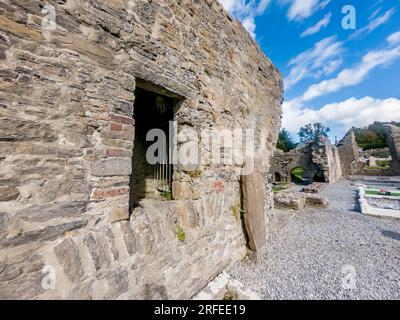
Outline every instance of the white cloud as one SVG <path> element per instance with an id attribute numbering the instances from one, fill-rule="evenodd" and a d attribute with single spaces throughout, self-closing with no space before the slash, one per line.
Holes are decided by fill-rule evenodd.
<path id="1" fill-rule="evenodd" d="M 345 130 L 349 129 L 353 126 L 359 127 L 366 126 L 376 121 L 400 121 L 400 100 L 395 98 L 381 99 L 377 99 L 370 97 L 366 97 L 359 99 L 353 97 L 344 101 L 325 105 L 320 110 L 315 110 L 308 108 L 301 108 L 297 102 L 292 100 L 283 104 L 283 127 L 293 133 L 297 133 L 301 127 L 308 123 L 321 122 L 327 126 L 339 125 Z"/>
<path id="2" fill-rule="evenodd" d="M 376 51 L 372 51 L 363 56 L 362 60 L 356 67 L 342 70 L 336 77 L 328 80 L 325 80 L 317 84 L 311 85 L 303 95 L 301 99 L 303 102 L 308 101 L 327 94 L 330 93 L 336 92 L 345 87 L 356 85 L 362 82 L 368 75 L 371 71 L 380 66 L 384 65 L 388 65 L 400 57 L 400 46 Z"/>
<path id="3" fill-rule="evenodd" d="M 333 14 L 329 13 L 325 15 L 323 19 L 318 22 L 314 25 L 305 30 L 300 36 L 303 37 L 309 36 L 317 33 L 322 29 L 328 26 L 330 22 L 332 15 Z"/>
<path id="4" fill-rule="evenodd" d="M 400 31 L 396 32 L 390 35 L 387 39 L 388 43 L 392 45 L 400 44 Z"/>
<path id="5" fill-rule="evenodd" d="M 383 14 L 375 18 L 371 21 L 370 21 L 368 25 L 361 29 L 353 33 L 350 37 L 351 40 L 360 36 L 364 36 L 370 33 L 376 29 L 380 26 L 384 24 L 394 15 L 396 11 L 395 8 L 393 8 L 388 10 Z"/>
<path id="6" fill-rule="evenodd" d="M 305 78 L 310 77 L 317 78 L 324 75 L 329 75 L 337 69 L 341 63 L 341 55 L 343 51 L 342 42 L 337 41 L 335 36 L 331 36 L 323 39 L 315 44 L 313 48 L 307 50 L 301 53 L 290 61 L 288 65 L 291 68 L 289 74 L 285 79 L 285 88 L 289 89 L 294 85 Z"/>
<path id="7" fill-rule="evenodd" d="M 301 21 L 315 13 L 317 11 L 324 8 L 329 4 L 331 0 L 280 0 L 281 3 L 290 5 L 287 16 L 290 21 Z"/>
<path id="8" fill-rule="evenodd" d="M 255 17 L 263 14 L 270 3 L 271 0 L 219 0 L 220 2 L 227 11 L 235 17 L 240 20 L 243 25 L 250 34 L 255 38 L 255 32 L 256 28 Z"/>

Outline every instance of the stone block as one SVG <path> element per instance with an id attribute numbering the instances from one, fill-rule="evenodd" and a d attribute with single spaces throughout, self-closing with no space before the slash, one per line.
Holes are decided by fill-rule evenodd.
<path id="1" fill-rule="evenodd" d="M 15 187 L 0 187 L 0 202 L 4 202 L 11 201 L 18 199 L 18 198 L 20 194 L 19 190 Z"/>
<path id="2" fill-rule="evenodd" d="M 78 249 L 73 240 L 69 239 L 65 239 L 60 243 L 54 247 L 54 252 L 56 256 L 66 275 L 71 282 L 78 282 L 83 275 L 83 271 L 79 254 Z"/>
<path id="3" fill-rule="evenodd" d="M 93 176 L 100 176 L 98 177 L 105 176 L 129 176 L 132 171 L 132 160 L 129 158 L 112 158 L 110 159 L 103 159 L 96 162 L 93 166 L 91 172 Z"/>
<path id="4" fill-rule="evenodd" d="M 249 241 L 250 250 L 257 251 L 264 247 L 266 243 L 266 231 L 264 209 L 264 187 L 262 174 L 255 168 L 252 174 L 248 175 L 242 177 L 243 205 L 245 226 Z"/>
<path id="5" fill-rule="evenodd" d="M 0 239 L 0 248 L 15 246 L 17 246 L 37 241 L 44 241 L 53 240 L 65 234 L 66 232 L 81 228 L 87 225 L 87 220 L 82 219 L 80 220 L 74 221 L 60 224 L 52 225 L 43 228 L 32 230 L 25 232 L 21 229 L 16 235 L 10 238 Z"/>
<path id="6" fill-rule="evenodd" d="M 131 227 L 129 222 L 121 222 L 121 228 L 123 233 L 123 237 L 125 244 L 126 247 L 129 254 L 129 255 L 133 255 L 136 251 L 137 247 L 136 246 L 136 238 Z"/>
<path id="7" fill-rule="evenodd" d="M 306 199 L 303 195 L 295 193 L 291 193 L 281 192 L 282 193 L 275 194 L 274 197 L 274 203 L 276 208 L 281 209 L 285 209 L 294 210 L 298 211 L 304 209 L 306 205 Z"/>
<path id="8" fill-rule="evenodd" d="M 306 202 L 307 206 L 315 206 L 328 207 L 329 205 L 329 203 L 327 199 L 326 198 L 313 195 L 307 195 L 306 198 Z"/>
<path id="9" fill-rule="evenodd" d="M 116 207 L 112 209 L 111 209 L 109 213 L 109 217 L 108 221 L 111 223 L 113 223 L 125 220 L 129 220 L 129 210 L 125 208 Z"/>

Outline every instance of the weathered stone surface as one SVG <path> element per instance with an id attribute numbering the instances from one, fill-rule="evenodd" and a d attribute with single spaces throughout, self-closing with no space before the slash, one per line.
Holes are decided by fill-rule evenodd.
<path id="1" fill-rule="evenodd" d="M 113 158 L 111 159 L 103 159 L 94 164 L 92 168 L 92 175 L 97 176 L 126 176 L 131 174 L 132 170 L 131 158 Z"/>
<path id="2" fill-rule="evenodd" d="M 112 223 L 130 219 L 129 218 L 129 210 L 125 208 L 120 208 L 116 207 L 116 208 L 111 209 L 109 213 L 109 222 Z"/>
<path id="3" fill-rule="evenodd" d="M 393 125 L 386 125 L 387 139 L 392 159 L 390 166 L 391 175 L 400 175 L 400 128 Z"/>
<path id="4" fill-rule="evenodd" d="M 301 191 L 307 193 L 318 193 L 322 191 L 326 188 L 327 185 L 325 183 L 321 183 L 315 182 L 307 186 L 302 188 Z"/>
<path id="5" fill-rule="evenodd" d="M 300 194 L 296 193 L 285 192 L 281 192 L 277 194 L 275 194 L 274 199 L 275 207 L 279 209 L 287 209 L 294 210 L 298 211 L 304 209 L 306 205 L 306 198 Z"/>
<path id="6" fill-rule="evenodd" d="M 264 247 L 266 243 L 266 231 L 264 209 L 264 185 L 262 176 L 257 167 L 251 175 L 246 175 L 242 177 L 242 183 L 244 218 L 250 249 L 254 251 L 258 251 Z"/>
<path id="7" fill-rule="evenodd" d="M 136 240 L 135 236 L 129 222 L 121 222 L 121 227 L 123 234 L 124 241 L 128 252 L 131 256 L 132 255 L 136 252 L 137 247 Z"/>
<path id="8" fill-rule="evenodd" d="M 307 195 L 306 198 L 306 202 L 307 206 L 315 206 L 328 207 L 329 205 L 329 203 L 327 199 L 323 197 L 312 195 Z"/>
<path id="9" fill-rule="evenodd" d="M 18 234 L 13 237 L 0 240 L 0 248 L 8 247 L 17 246 L 37 241 L 44 241 L 53 240 L 66 234 L 66 232 L 81 228 L 87 225 L 87 220 L 78 220 L 76 221 L 70 222 L 56 225 L 52 225 L 47 227 L 35 230 L 32 230 L 25 232 L 22 229 L 21 234 Z"/>
<path id="10" fill-rule="evenodd" d="M 300 146 L 286 153 L 280 150 L 275 151 L 274 156 L 271 160 L 271 167 L 270 172 L 273 178 L 273 181 L 277 183 L 282 182 L 293 182 L 292 171 L 296 168 L 302 168 L 306 171 L 303 177 L 305 181 L 311 182 L 316 180 L 328 183 L 333 183 L 339 180 L 342 176 L 342 172 L 340 162 L 339 153 L 336 146 L 332 146 L 329 140 L 324 138 L 321 138 L 316 141 L 312 141 L 306 144 Z"/>
<path id="11" fill-rule="evenodd" d="M 283 191 L 278 193 L 274 196 L 275 207 L 278 209 L 287 209 L 291 210 L 300 211 L 309 206 L 318 206 L 327 207 L 329 204 L 327 199 L 323 197 L 313 194 L 309 194 L 301 192 L 287 192 Z"/>
<path id="12" fill-rule="evenodd" d="M 87 201 L 64 201 L 66 202 L 50 203 L 51 204 L 38 205 L 27 208 L 17 214 L 21 219 L 34 222 L 45 222 L 52 219 L 56 219 L 62 217 L 68 218 L 75 217 L 80 217 L 86 210 L 88 203 Z"/>
<path id="13" fill-rule="evenodd" d="M 78 250 L 73 240 L 65 239 L 54 248 L 54 252 L 59 261 L 59 262 L 63 269 L 65 273 L 71 282 L 78 282 L 83 275 L 83 270 L 81 265 L 81 261 Z"/>
<path id="14" fill-rule="evenodd" d="M 356 140 L 355 135 L 353 130 L 350 130 L 345 136 L 338 144 L 337 146 L 340 158 L 343 175 L 347 177 L 359 174 L 363 168 L 363 164 L 362 160 L 360 156 L 361 150 L 358 146 Z"/>
<path id="15" fill-rule="evenodd" d="M 56 290 L 43 291 L 40 283 L 43 273 L 31 270 L 24 264 L 19 275 L 9 268 L 6 274 L 8 281 L 0 284 L 0 295 L 5 298 L 163 298 L 186 299 L 191 297 L 226 267 L 246 254 L 246 241 L 241 224 L 230 212 L 231 205 L 240 202 L 240 164 L 219 165 L 206 160 L 201 172 L 190 173 L 176 168 L 173 180 L 182 184 L 175 201 L 139 199 L 128 220 L 110 224 L 108 215 L 111 208 L 128 208 L 138 182 L 131 182 L 132 158 L 141 152 L 139 145 L 133 145 L 141 124 L 136 122 L 135 88 L 150 90 L 177 100 L 174 115 L 179 128 L 189 128 L 198 133 L 211 128 L 253 128 L 260 150 L 257 155 L 262 160 L 261 171 L 265 214 L 272 208 L 272 192 L 267 180 L 269 161 L 280 128 L 283 84 L 281 75 L 238 21 L 229 16 L 216 0 L 199 1 L 187 0 L 179 4 L 174 0 L 131 0 L 129 9 L 125 1 L 49 1 L 56 11 L 56 30 L 46 30 L 41 27 L 45 16 L 42 0 L 16 1 L 1 1 L 0 34 L 0 119 L 0 186 L 17 187 L 21 195 L 12 203 L 0 202 L 0 249 L 13 252 L 27 250 L 53 263 L 60 281 L 56 281 Z M 10 254 L 7 265 L 19 268 L 19 257 Z M 211 150 L 203 150 L 198 157 L 210 160 Z M 184 240 L 176 234 L 179 223 L 183 225 Z M 155 116 L 149 113 L 148 122 Z"/>
<path id="16" fill-rule="evenodd" d="M 100 270 L 101 266 L 100 256 L 98 252 L 98 248 L 99 246 L 94 237 L 93 234 L 87 234 L 89 235 L 85 236 L 84 241 L 85 245 L 86 245 L 92 259 L 94 266 L 97 271 Z"/>
<path id="17" fill-rule="evenodd" d="M 15 200 L 19 198 L 20 193 L 18 189 L 14 187 L 0 187 L 0 202 L 5 201 L 3 202 Z"/>
<path id="18" fill-rule="evenodd" d="M 116 244 L 115 236 L 110 228 L 108 228 L 106 232 L 107 237 L 110 243 L 110 249 L 114 260 L 118 260 L 119 258 L 119 251 Z"/>
<path id="19" fill-rule="evenodd" d="M 51 142 L 57 140 L 54 129 L 53 131 L 50 125 L 32 121 L 24 120 L 20 119 L 0 118 L 0 141 L 35 141 L 35 140 Z"/>
<path id="20" fill-rule="evenodd" d="M 109 287 L 110 288 L 105 298 L 108 299 L 114 299 L 121 295 L 122 294 L 128 291 L 129 285 L 128 271 L 124 268 L 119 269 L 121 270 L 117 270 L 108 275 L 106 279 Z"/>

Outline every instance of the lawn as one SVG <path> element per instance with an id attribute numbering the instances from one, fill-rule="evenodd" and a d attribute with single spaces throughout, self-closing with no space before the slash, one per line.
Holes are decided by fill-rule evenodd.
<path id="1" fill-rule="evenodd" d="M 305 170 L 303 168 L 299 167 L 294 169 L 293 168 L 292 172 L 291 172 L 294 177 L 299 181 L 301 181 L 303 176 L 305 172 Z"/>
<path id="2" fill-rule="evenodd" d="M 364 192 L 368 195 L 383 195 L 377 190 L 375 190 L 369 189 Z M 390 196 L 398 197 L 400 196 L 400 192 L 395 192 L 391 191 L 390 194 Z"/>

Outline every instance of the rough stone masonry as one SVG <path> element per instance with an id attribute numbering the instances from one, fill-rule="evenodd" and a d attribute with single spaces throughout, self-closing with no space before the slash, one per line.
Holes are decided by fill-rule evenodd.
<path id="1" fill-rule="evenodd" d="M 136 124 L 134 114 L 135 90 L 141 82 L 181 100 L 175 117 L 180 131 L 189 128 L 199 131 L 212 128 L 253 128 L 259 138 L 263 129 L 266 134 L 262 154 L 256 154 L 261 164 L 259 169 L 266 177 L 281 121 L 282 77 L 238 21 L 231 18 L 216 0 L 47 0 L 1 0 L 0 8 L 0 299 L 28 298 L 121 299 L 189 298 L 206 286 L 208 282 L 233 262 L 246 254 L 246 239 L 240 216 L 240 179 L 233 165 L 204 164 L 195 174 L 182 170 L 175 171 L 173 178 L 173 200 L 144 199 L 133 211 L 129 213 L 130 181 Z M 271 205 L 270 185 L 263 180 L 266 214 Z M 53 12 L 56 21 L 50 21 Z"/>

